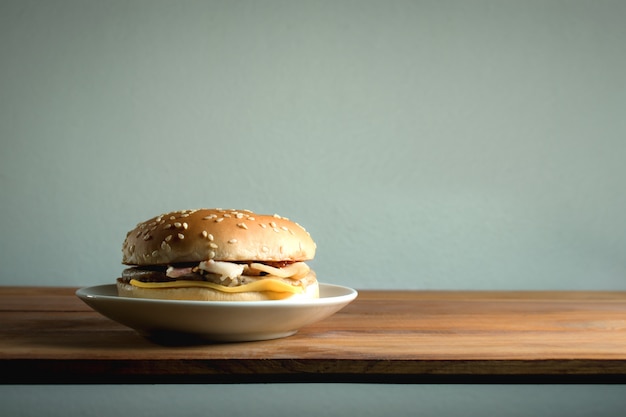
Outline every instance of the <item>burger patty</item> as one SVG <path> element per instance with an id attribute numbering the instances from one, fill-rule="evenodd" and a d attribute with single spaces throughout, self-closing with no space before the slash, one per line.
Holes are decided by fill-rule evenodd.
<path id="1" fill-rule="evenodd" d="M 268 275 L 268 273 L 249 268 L 247 263 L 239 263 L 243 268 L 243 274 L 231 277 L 209 272 L 198 267 L 197 263 L 192 264 L 179 264 L 167 266 L 132 267 L 124 269 L 121 277 L 117 280 L 124 283 L 130 283 L 132 279 L 144 282 L 168 282 L 180 280 L 191 281 L 203 281 L 223 285 L 229 287 L 233 287 L 248 284 L 263 279 Z M 287 278 L 283 278 L 272 276 L 273 279 L 278 279 L 289 284 L 299 286 L 306 286 L 317 280 L 312 270 L 308 275 L 297 279 Z M 291 264 L 294 262 L 274 262 L 264 264 L 277 268 L 281 268 Z"/>
<path id="2" fill-rule="evenodd" d="M 129 282 L 132 278 L 144 282 L 165 282 L 174 281 L 178 279 L 193 280 L 204 280 L 201 274 L 197 273 L 192 273 L 176 278 L 168 277 L 166 273 L 167 269 L 167 266 L 160 267 L 157 266 L 153 267 L 131 267 L 123 270 L 121 279 L 125 282 Z"/>

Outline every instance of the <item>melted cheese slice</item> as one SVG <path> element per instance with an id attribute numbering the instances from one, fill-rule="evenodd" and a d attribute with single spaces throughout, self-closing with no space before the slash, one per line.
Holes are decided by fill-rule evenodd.
<path id="1" fill-rule="evenodd" d="M 304 293 L 304 288 L 300 286 L 294 286 L 277 279 L 266 278 L 244 285 L 233 287 L 228 287 L 210 282 L 186 280 L 181 280 L 166 282 L 144 282 L 132 279 L 129 284 L 142 288 L 153 289 L 180 288 L 188 288 L 193 287 L 208 288 L 219 291 L 229 293 L 254 292 L 260 292 L 269 291 L 282 293 L 299 294 Z"/>

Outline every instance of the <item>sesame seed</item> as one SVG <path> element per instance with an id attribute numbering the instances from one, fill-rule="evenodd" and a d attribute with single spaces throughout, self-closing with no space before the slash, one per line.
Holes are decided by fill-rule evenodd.
<path id="1" fill-rule="evenodd" d="M 187 230 L 188 228 L 188 223 L 184 222 L 182 225 L 183 229 Z"/>
<path id="2" fill-rule="evenodd" d="M 215 257 L 216 255 L 217 254 L 213 251 L 209 251 L 209 258 L 211 259 Z"/>
<path id="3" fill-rule="evenodd" d="M 213 214 L 209 215 L 203 218 L 203 220 L 210 220 L 216 218 L 217 216 L 216 214 Z"/>
<path id="4" fill-rule="evenodd" d="M 216 218 L 215 221 L 217 223 L 219 223 L 223 221 L 225 219 L 223 218 Z"/>
<path id="5" fill-rule="evenodd" d="M 255 218 L 251 216 L 249 216 L 248 215 L 247 220 L 251 221 L 255 221 Z"/>
<path id="6" fill-rule="evenodd" d="M 184 234 L 180 233 L 177 234 L 177 235 L 179 239 L 183 240 L 184 238 Z"/>
<path id="7" fill-rule="evenodd" d="M 208 236 L 208 232 L 205 230 L 204 229 L 201 233 L 201 234 L 203 238 L 207 238 Z"/>
<path id="8" fill-rule="evenodd" d="M 171 241 L 171 240 L 173 236 L 171 235 L 169 235 L 165 237 L 164 241 L 167 242 Z"/>
<path id="9" fill-rule="evenodd" d="M 180 229 L 182 226 L 183 225 L 179 222 L 175 222 L 174 225 L 176 228 Z"/>
<path id="10" fill-rule="evenodd" d="M 277 226 L 277 224 L 276 223 L 272 221 L 272 222 L 269 223 L 269 224 L 272 228 L 276 228 Z"/>
<path id="11" fill-rule="evenodd" d="M 227 242 L 231 244 L 237 243 L 237 239 L 231 239 Z"/>
<path id="12" fill-rule="evenodd" d="M 267 228 L 267 225 L 263 223 L 259 223 L 259 226 L 263 228 Z"/>
<path id="13" fill-rule="evenodd" d="M 281 226 L 281 229 L 285 231 L 288 231 L 288 228 L 285 226 Z"/>
<path id="14" fill-rule="evenodd" d="M 150 239 L 151 239 L 151 235 L 150 234 L 146 234 L 143 236 L 143 240 L 146 241 Z"/>
<path id="15" fill-rule="evenodd" d="M 158 251 L 156 250 L 155 249 L 152 253 L 152 257 L 157 257 L 158 255 Z"/>
<path id="16" fill-rule="evenodd" d="M 218 245 L 212 242 L 209 244 L 209 248 L 210 247 L 214 249 L 217 249 L 218 247 Z"/>
<path id="17" fill-rule="evenodd" d="M 239 219 L 243 218 L 244 216 L 244 214 L 242 213 L 236 213 L 236 217 Z"/>
<path id="18" fill-rule="evenodd" d="M 164 228 L 166 230 L 170 229 L 172 226 L 172 224 L 169 224 L 169 223 L 165 225 Z"/>
<path id="19" fill-rule="evenodd" d="M 280 219 L 282 218 L 280 215 L 276 214 L 274 214 L 273 217 Z"/>
<path id="20" fill-rule="evenodd" d="M 230 214 L 227 213 L 223 214 L 224 219 L 225 218 L 229 218 L 232 217 Z"/>
<path id="21" fill-rule="evenodd" d="M 278 233 L 280 232 L 280 229 L 279 229 L 275 227 L 274 226 L 273 231 L 274 231 Z"/>
<path id="22" fill-rule="evenodd" d="M 214 240 L 214 236 L 212 234 L 208 234 L 207 239 L 208 237 L 209 241 L 213 241 Z"/>
<path id="23" fill-rule="evenodd" d="M 247 230 L 248 228 L 246 224 L 244 223 L 239 223 L 236 225 L 240 228 Z"/>

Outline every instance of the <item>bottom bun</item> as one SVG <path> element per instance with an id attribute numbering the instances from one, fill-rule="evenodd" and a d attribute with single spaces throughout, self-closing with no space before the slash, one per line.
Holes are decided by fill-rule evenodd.
<path id="1" fill-rule="evenodd" d="M 255 292 L 228 293 L 208 288 L 195 287 L 179 288 L 151 289 L 137 287 L 127 283 L 118 281 L 117 284 L 118 295 L 124 297 L 154 299 L 177 300 L 208 301 L 253 301 L 276 300 L 307 300 L 319 298 L 319 286 L 317 280 L 307 286 L 304 293 L 296 294 L 282 293 L 269 291 Z"/>

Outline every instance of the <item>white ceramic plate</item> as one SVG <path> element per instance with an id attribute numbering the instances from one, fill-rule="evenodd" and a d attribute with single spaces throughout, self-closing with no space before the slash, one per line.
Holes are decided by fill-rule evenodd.
<path id="1" fill-rule="evenodd" d="M 285 337 L 295 334 L 300 328 L 326 318 L 343 308 L 357 297 L 357 291 L 346 287 L 320 283 L 320 299 L 300 301 L 277 300 L 242 302 L 186 301 L 129 298 L 118 296 L 115 284 L 90 287 L 77 290 L 76 295 L 89 306 L 104 316 L 131 328 L 148 337 L 174 340 L 179 337 L 189 337 L 205 340 L 227 342 L 265 340 Z"/>

